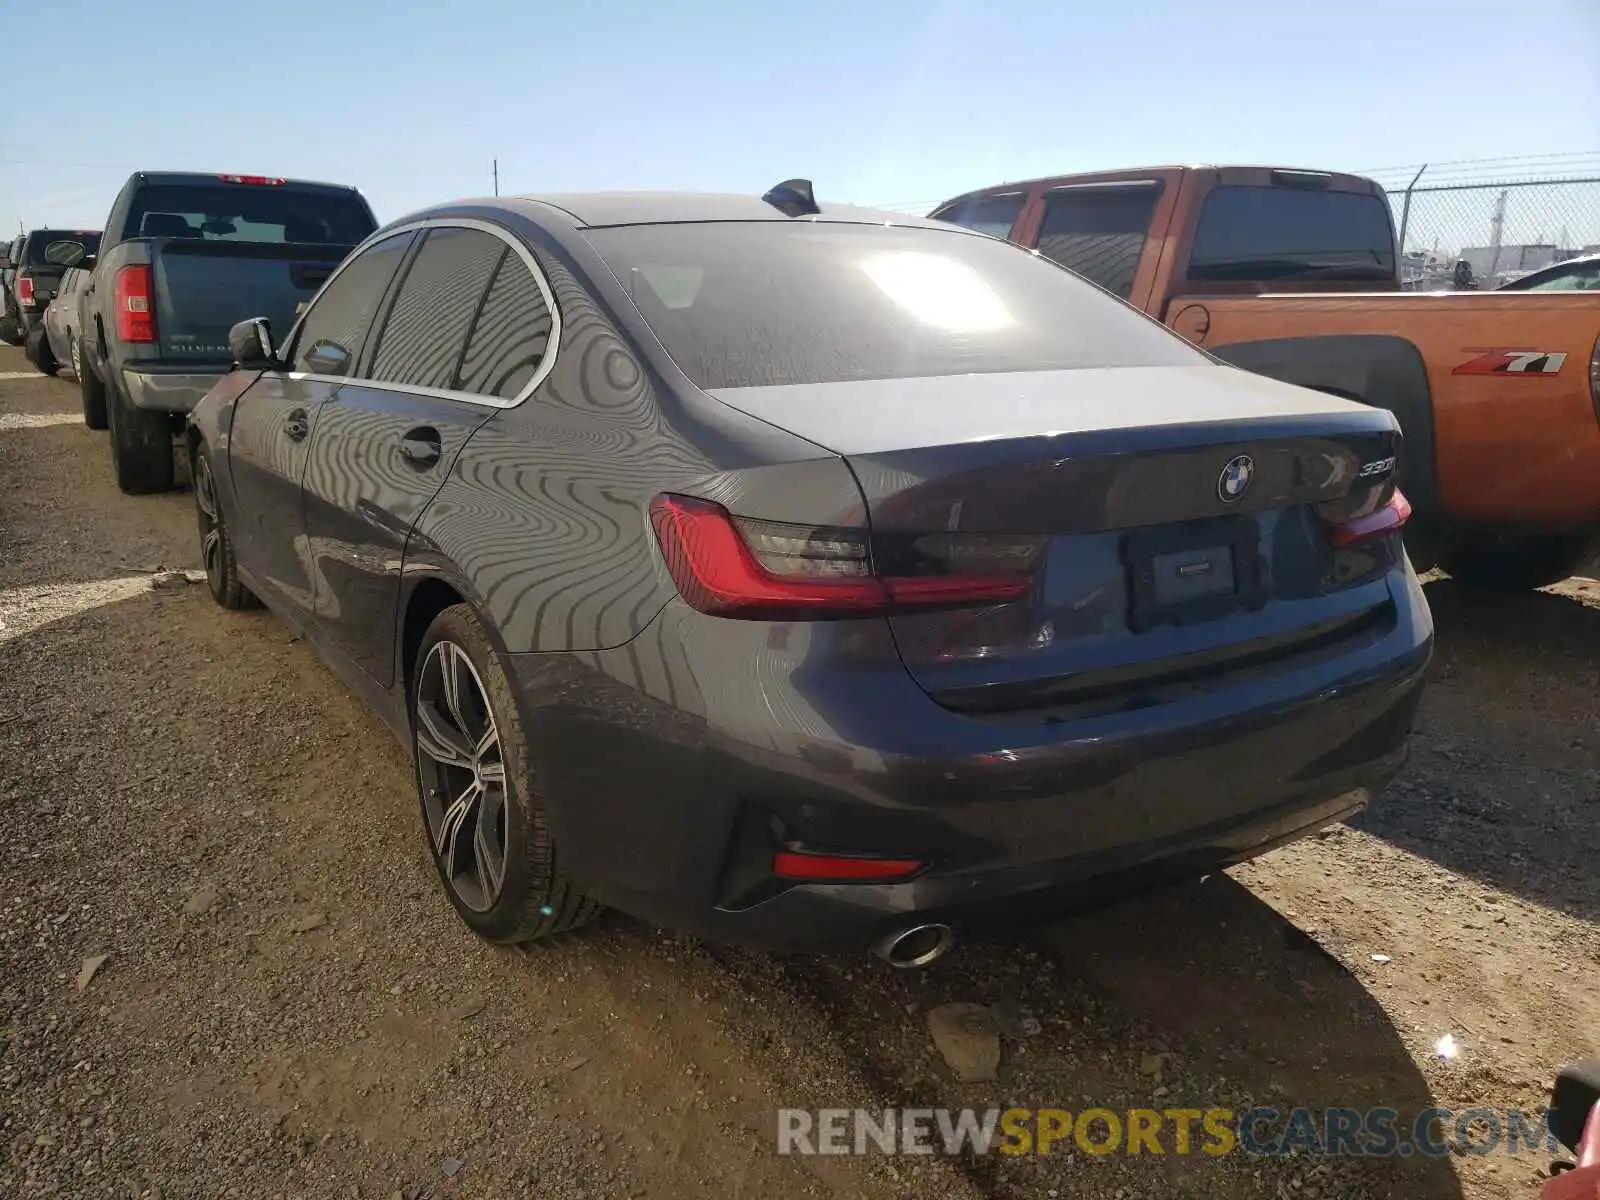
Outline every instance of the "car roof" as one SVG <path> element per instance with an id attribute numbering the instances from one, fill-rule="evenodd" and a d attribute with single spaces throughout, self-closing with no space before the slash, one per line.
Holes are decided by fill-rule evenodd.
<path id="1" fill-rule="evenodd" d="M 579 227 L 591 228 L 625 225 L 702 222 L 809 221 L 829 223 L 884 224 L 949 229 L 950 225 L 910 214 L 818 201 L 820 212 L 792 218 L 759 196 L 733 193 L 704 193 L 673 191 L 558 193 L 481 199 L 469 203 L 487 205 L 519 205 L 524 211 L 557 209 Z"/>

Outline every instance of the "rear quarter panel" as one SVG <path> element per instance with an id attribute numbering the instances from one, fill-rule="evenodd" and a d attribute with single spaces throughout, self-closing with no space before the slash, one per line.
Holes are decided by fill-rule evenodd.
<path id="1" fill-rule="evenodd" d="M 1552 532 L 1600 525 L 1600 419 L 1590 379 L 1590 364 L 1600 338 L 1600 296 L 1584 294 L 1466 292 L 1225 296 L 1181 295 L 1170 302 L 1165 321 L 1176 331 L 1226 360 L 1302 384 L 1340 391 L 1396 411 L 1411 440 L 1418 434 L 1417 397 L 1400 394 L 1405 343 L 1412 347 L 1426 383 L 1425 408 L 1431 413 L 1432 505 L 1445 520 L 1466 526 Z M 1312 378 L 1296 377 L 1290 363 L 1305 365 L 1319 354 L 1314 341 L 1345 339 L 1345 362 L 1325 361 Z M 1368 393 L 1358 390 L 1381 340 L 1396 369 L 1367 375 Z M 1273 359 L 1277 343 L 1278 369 L 1262 364 Z"/>

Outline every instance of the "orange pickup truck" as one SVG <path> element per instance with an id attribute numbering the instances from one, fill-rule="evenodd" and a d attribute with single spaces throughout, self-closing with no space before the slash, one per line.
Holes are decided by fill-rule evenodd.
<path id="1" fill-rule="evenodd" d="M 1390 409 L 1407 435 L 1400 479 L 1417 512 L 1406 542 L 1419 569 L 1438 563 L 1462 580 L 1499 589 L 1531 589 L 1565 578 L 1600 548 L 1600 292 L 1401 292 L 1391 208 L 1379 184 L 1357 176 L 1277 168 L 1189 166 L 1084 174 L 1000 185 L 954 198 L 930 214 L 1034 249 L 1162 321 L 1218 358 L 1247 370 Z"/>

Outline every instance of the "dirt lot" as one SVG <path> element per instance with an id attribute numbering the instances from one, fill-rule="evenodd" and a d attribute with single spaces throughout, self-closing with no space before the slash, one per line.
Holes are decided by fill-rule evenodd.
<path id="1" fill-rule="evenodd" d="M 1555 1067 L 1600 1046 L 1600 584 L 1577 581 L 1526 598 L 1491 598 L 1431 581 L 1440 645 L 1412 769 L 1367 817 L 1204 883 L 963 949 L 924 973 L 896 973 L 874 961 L 787 961 L 708 948 L 619 917 L 556 946 L 516 953 L 479 944 L 455 920 L 426 860 L 406 758 L 392 738 L 272 616 L 221 612 L 198 586 L 151 587 L 153 569 L 199 565 L 190 497 L 123 498 L 112 487 L 103 436 L 82 427 L 74 383 L 31 376 L 19 352 L 0 349 L 0 820 L 0 1195 L 95 1197 L 847 1197 L 1534 1197 L 1547 1154 L 1331 1159 L 1056 1153 L 1046 1158 L 781 1157 L 774 1151 L 777 1107 L 929 1106 L 1190 1107 L 1542 1107 Z M 945 1001 L 1022 1002 L 1042 1029 L 1006 1046 L 999 1083 L 958 1083 L 929 1039 L 926 1012 Z M 1445 1033 L 1461 1047 L 1454 1059 L 1434 1052 Z M 83 987 L 85 959 L 109 956 Z"/>

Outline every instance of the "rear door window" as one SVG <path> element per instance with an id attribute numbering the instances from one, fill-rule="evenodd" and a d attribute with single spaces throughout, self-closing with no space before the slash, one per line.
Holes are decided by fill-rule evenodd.
<path id="1" fill-rule="evenodd" d="M 553 324 L 551 302 L 545 288 L 516 251 L 505 249 L 467 343 L 455 389 L 505 399 L 513 399 L 529 384 L 549 350 Z"/>
<path id="2" fill-rule="evenodd" d="M 379 241 L 356 256 L 323 287 L 301 320 L 296 333 L 291 358 L 291 370 L 342 378 L 351 374 L 364 337 L 391 282 L 415 236 L 408 231 Z"/>
<path id="3" fill-rule="evenodd" d="M 445 390 L 452 389 L 471 325 L 485 297 L 506 245 L 496 236 L 471 228 L 445 227 L 429 229 L 425 241 L 407 271 L 377 339 L 377 348 L 366 377 L 376 381 Z"/>
<path id="4" fill-rule="evenodd" d="M 961 199 L 935 212 L 931 218 L 946 221 L 998 238 L 1008 238 L 1025 203 L 1025 193 L 1013 193 Z"/>
<path id="5" fill-rule="evenodd" d="M 124 237 L 170 237 L 196 240 L 278 244 L 320 244 L 353 245 L 365 239 L 377 227 L 364 202 L 355 193 L 306 191 L 282 185 L 230 184 L 152 184 L 138 189 L 133 196 Z"/>
<path id="6" fill-rule="evenodd" d="M 1203 202 L 1187 270 L 1190 280 L 1263 280 L 1313 277 L 1328 280 L 1379 280 L 1395 274 L 1394 238 L 1388 202 L 1374 194 L 1273 186 L 1225 186 L 1214 189 Z"/>
<path id="7" fill-rule="evenodd" d="M 1084 185 L 1056 189 L 1046 194 L 1044 215 L 1037 246 L 1040 253 L 1124 299 L 1129 298 L 1139 261 L 1162 189 L 1159 181 L 1145 184 Z"/>

